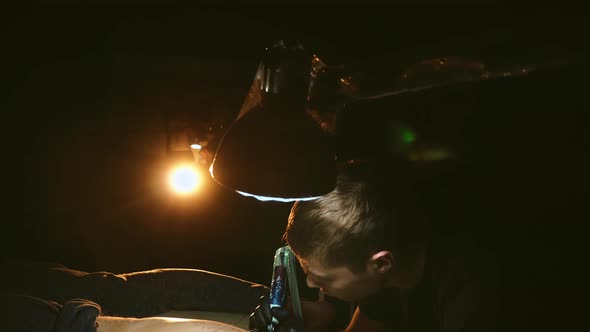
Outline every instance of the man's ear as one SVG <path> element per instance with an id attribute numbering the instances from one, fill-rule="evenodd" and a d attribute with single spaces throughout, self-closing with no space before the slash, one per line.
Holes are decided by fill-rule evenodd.
<path id="1" fill-rule="evenodd" d="M 379 273 L 384 273 L 389 271 L 393 267 L 394 261 L 393 254 L 389 251 L 379 251 L 371 256 L 369 263 L 369 268 L 373 271 Z"/>

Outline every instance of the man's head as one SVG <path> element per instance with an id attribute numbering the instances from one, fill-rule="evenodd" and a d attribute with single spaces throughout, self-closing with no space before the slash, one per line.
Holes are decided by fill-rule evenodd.
<path id="1" fill-rule="evenodd" d="M 306 273 L 308 286 L 320 288 L 329 295 L 346 300 L 357 300 L 373 293 L 382 287 L 395 283 L 396 276 L 401 276 L 407 268 L 412 266 L 424 245 L 426 230 L 424 219 L 416 207 L 416 196 L 406 191 L 408 186 L 399 184 L 395 188 L 381 180 L 358 180 L 348 176 L 340 176 L 336 188 L 332 192 L 313 201 L 297 202 L 293 205 L 285 235 L 285 239 L 299 259 L 303 269 Z"/>

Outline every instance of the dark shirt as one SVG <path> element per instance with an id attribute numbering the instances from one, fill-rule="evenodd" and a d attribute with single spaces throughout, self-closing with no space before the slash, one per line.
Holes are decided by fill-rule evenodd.
<path id="1" fill-rule="evenodd" d="M 439 236 L 432 238 L 427 252 L 423 276 L 417 286 L 408 290 L 402 290 L 395 288 L 388 288 L 360 302 L 359 307 L 361 312 L 371 319 L 384 323 L 389 331 L 439 331 L 443 332 L 476 331 L 495 331 L 497 326 L 499 303 L 499 276 L 497 262 L 494 255 L 489 251 L 478 247 L 474 240 L 466 234 L 445 237 Z"/>

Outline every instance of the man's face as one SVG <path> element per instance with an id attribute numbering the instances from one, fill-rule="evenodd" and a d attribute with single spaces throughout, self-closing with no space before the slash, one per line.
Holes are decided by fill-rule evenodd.
<path id="1" fill-rule="evenodd" d="M 307 259 L 299 258 L 300 263 L 306 275 L 306 280 L 308 287 L 314 288 L 318 288 L 324 293 L 329 296 L 335 297 L 345 301 L 356 301 L 364 298 L 378 291 L 383 287 L 385 280 L 384 276 L 367 267 L 365 270 L 359 273 L 355 273 L 345 266 L 333 267 L 326 267 L 319 263 L 319 261 L 313 258 Z"/>

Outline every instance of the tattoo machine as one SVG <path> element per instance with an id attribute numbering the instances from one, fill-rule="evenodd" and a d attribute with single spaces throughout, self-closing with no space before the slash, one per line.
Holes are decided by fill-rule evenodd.
<path id="1" fill-rule="evenodd" d="M 286 302 L 286 294 L 287 286 L 289 289 L 289 294 L 291 298 L 293 313 L 296 319 L 302 320 L 302 313 L 296 275 L 295 257 L 289 246 L 283 246 L 276 250 L 274 257 L 273 272 L 271 281 L 270 300 L 270 306 L 271 308 L 284 306 Z M 273 332 L 279 321 L 273 316 L 271 325 L 270 323 L 267 331 Z"/>

